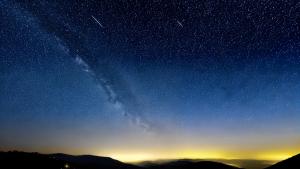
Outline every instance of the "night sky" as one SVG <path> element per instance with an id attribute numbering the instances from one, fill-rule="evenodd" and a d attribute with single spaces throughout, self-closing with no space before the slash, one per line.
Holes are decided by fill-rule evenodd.
<path id="1" fill-rule="evenodd" d="M 300 3 L 292 0 L 229 0 L 225 1 L 217 0 L 152 0 L 38 0 L 34 1 L 18 0 L 0 0 L 0 150 L 36 151 L 46 153 L 92 154 L 102 156 L 108 156 L 124 161 L 134 161 L 167 158 L 226 158 L 281 159 L 300 153 Z"/>

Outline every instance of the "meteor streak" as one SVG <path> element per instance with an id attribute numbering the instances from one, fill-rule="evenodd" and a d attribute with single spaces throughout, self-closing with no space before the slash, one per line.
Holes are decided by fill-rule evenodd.
<path id="1" fill-rule="evenodd" d="M 104 27 L 92 14 L 91 16 L 103 29 Z"/>
<path id="2" fill-rule="evenodd" d="M 183 25 L 180 21 L 176 20 L 179 26 L 183 28 Z"/>

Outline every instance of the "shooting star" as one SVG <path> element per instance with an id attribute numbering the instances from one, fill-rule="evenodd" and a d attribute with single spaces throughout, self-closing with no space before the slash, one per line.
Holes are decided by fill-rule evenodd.
<path id="1" fill-rule="evenodd" d="M 103 28 L 105 27 L 92 15 L 91 16 L 96 22 L 97 23 Z"/>
<path id="2" fill-rule="evenodd" d="M 183 25 L 180 21 L 176 20 L 179 26 L 183 28 Z"/>

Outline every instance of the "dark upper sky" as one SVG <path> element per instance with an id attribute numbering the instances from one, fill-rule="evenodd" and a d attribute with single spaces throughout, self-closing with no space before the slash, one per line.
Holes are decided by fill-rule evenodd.
<path id="1" fill-rule="evenodd" d="M 110 156 L 127 161 L 160 158 L 247 158 L 280 159 L 300 151 L 300 103 L 300 3 L 296 1 L 222 1 L 216 0 L 156 1 L 112 1 L 80 0 L 76 1 L 46 0 L 33 1 L 11 0 L 1 0 L 0 27 L 0 128 L 0 148 L 47 152 L 85 153 Z"/>

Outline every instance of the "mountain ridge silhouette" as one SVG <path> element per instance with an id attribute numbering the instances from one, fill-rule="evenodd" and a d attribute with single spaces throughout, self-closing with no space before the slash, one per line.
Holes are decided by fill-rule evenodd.
<path id="1" fill-rule="evenodd" d="M 206 160 L 196 160 L 184 159 L 172 160 L 160 163 L 151 162 L 146 165 L 137 165 L 125 163 L 114 159 L 109 157 L 96 156 L 90 155 L 70 155 L 61 153 L 49 154 L 42 154 L 34 152 L 26 152 L 12 151 L 6 152 L 0 151 L 0 168 L 11 169 L 18 169 L 22 168 L 39 169 L 41 168 L 46 169 L 241 169 L 241 168 L 219 162 L 210 161 Z M 266 169 L 300 169 L 300 154 L 299 154 L 292 157 L 265 168 Z M 251 169 L 250 167 L 245 169 Z"/>
<path id="2" fill-rule="evenodd" d="M 239 169 L 239 168 L 217 162 L 203 161 L 199 162 L 195 162 L 186 160 L 182 160 L 172 161 L 167 163 L 150 166 L 139 166 L 131 164 L 124 163 L 120 161 L 113 159 L 109 157 L 102 157 L 90 155 L 71 155 L 59 153 L 53 154 L 47 154 L 33 153 L 23 152 L 12 151 L 8 152 L 0 152 L 0 168 L 11 169 L 18 169 L 22 168 L 39 169 L 41 168 L 46 169 L 169 169 L 170 167 L 173 169 L 235 169 Z"/>
<path id="3" fill-rule="evenodd" d="M 291 157 L 285 160 L 283 160 L 273 165 L 266 168 L 264 169 L 300 169 L 300 154 L 298 154 L 296 155 Z"/>

